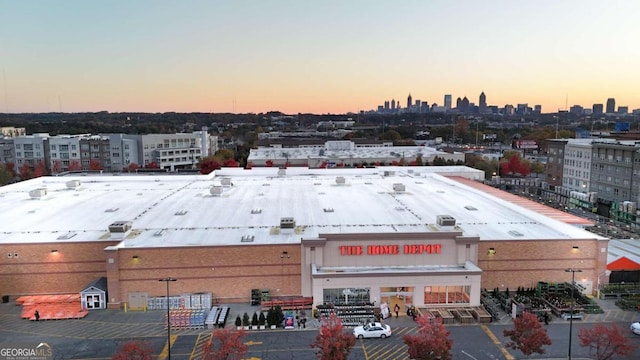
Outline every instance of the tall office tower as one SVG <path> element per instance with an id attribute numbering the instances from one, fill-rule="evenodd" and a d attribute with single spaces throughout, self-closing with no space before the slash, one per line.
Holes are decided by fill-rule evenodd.
<path id="1" fill-rule="evenodd" d="M 534 112 L 537 114 L 541 114 L 541 105 L 537 104 L 538 105 L 534 105 Z"/>
<path id="2" fill-rule="evenodd" d="M 618 114 L 628 114 L 628 106 L 618 106 Z"/>
<path id="3" fill-rule="evenodd" d="M 603 114 L 603 108 L 604 110 L 603 104 L 593 104 L 592 108 L 592 112 L 594 115 L 599 114 Z"/>
<path id="4" fill-rule="evenodd" d="M 407 100 L 407 109 L 409 110 L 411 108 L 412 104 L 412 97 L 410 93 L 409 94 Z"/>
<path id="5" fill-rule="evenodd" d="M 613 98 L 608 98 L 606 104 L 606 113 L 611 114 L 615 113 L 615 99 Z"/>
<path id="6" fill-rule="evenodd" d="M 428 102 L 424 101 L 422 101 L 420 107 L 420 112 L 423 113 L 429 112 L 429 106 Z"/>
<path id="7" fill-rule="evenodd" d="M 461 110 L 462 104 L 462 100 L 459 96 L 456 101 L 456 108 L 459 112 Z"/>
<path id="8" fill-rule="evenodd" d="M 517 104 L 516 113 L 519 115 L 528 115 L 528 104 L 526 103 L 522 103 L 524 104 Z"/>
<path id="9" fill-rule="evenodd" d="M 391 109 L 393 112 L 396 108 L 396 103 L 395 99 L 392 99 L 391 104 Z"/>
<path id="10" fill-rule="evenodd" d="M 468 113 L 470 109 L 469 102 L 468 98 L 465 96 L 462 100 L 461 102 L 462 106 L 462 112 L 464 113 Z"/>
<path id="11" fill-rule="evenodd" d="M 569 112 L 570 113 L 578 115 L 582 115 L 584 112 L 584 110 L 582 106 L 578 105 L 574 105 L 570 107 Z"/>
<path id="12" fill-rule="evenodd" d="M 447 111 L 451 110 L 452 102 L 452 95 L 448 94 L 445 94 L 444 97 L 444 103 L 445 111 Z"/>
<path id="13" fill-rule="evenodd" d="M 486 97 L 485 93 L 483 92 L 482 91 L 479 97 L 479 113 L 482 114 L 486 113 L 487 108 Z"/>
<path id="14" fill-rule="evenodd" d="M 390 104 L 388 100 L 387 99 L 384 103 L 384 107 L 385 111 L 389 111 L 390 109 Z"/>

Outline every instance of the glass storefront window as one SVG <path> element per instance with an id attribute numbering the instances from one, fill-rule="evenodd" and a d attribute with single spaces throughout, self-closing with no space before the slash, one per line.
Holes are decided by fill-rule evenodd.
<path id="1" fill-rule="evenodd" d="M 333 289 L 323 289 L 324 302 L 325 304 L 344 305 L 357 305 L 370 304 L 370 288 L 337 288 Z"/>
<path id="2" fill-rule="evenodd" d="M 424 301 L 425 305 L 436 304 L 469 304 L 470 300 L 470 286 L 458 285 L 459 286 L 452 285 L 450 286 L 424 286 Z"/>

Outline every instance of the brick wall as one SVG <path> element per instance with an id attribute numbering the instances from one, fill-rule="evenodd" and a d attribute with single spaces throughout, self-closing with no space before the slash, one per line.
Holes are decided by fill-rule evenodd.
<path id="1" fill-rule="evenodd" d="M 165 277 L 172 277 L 179 280 L 170 284 L 170 295 L 192 292 L 212 292 L 214 299 L 223 302 L 249 302 L 252 288 L 269 289 L 273 295 L 297 295 L 301 294 L 300 245 L 246 245 L 240 246 L 159 248 L 133 249 L 118 249 L 118 255 L 121 297 L 118 301 L 126 302 L 128 292 L 146 292 L 151 296 L 166 296 L 166 284 L 157 281 Z M 287 251 L 289 256 L 280 258 L 283 251 Z"/>
<path id="2" fill-rule="evenodd" d="M 600 248 L 607 245 L 606 241 L 590 240 L 528 240 L 524 241 L 480 241 L 479 250 L 478 266 L 483 270 L 481 287 L 491 290 L 497 287 L 503 289 L 516 289 L 520 287 L 535 287 L 538 281 L 555 282 L 571 282 L 571 274 L 564 271 L 568 268 L 581 269 L 582 273 L 576 275 L 576 283 L 585 278 L 596 283 L 597 275 L 606 270 L 606 252 L 602 253 Z M 495 254 L 489 255 L 489 248 L 495 249 Z M 577 249 L 572 248 L 577 245 Z"/>
<path id="3" fill-rule="evenodd" d="M 98 242 L 68 243 L 22 244 L 4 244 L 0 246 L 0 294 L 15 297 L 20 295 L 37 294 L 78 293 L 88 284 L 98 278 L 106 275 L 105 267 L 104 248 L 114 242 Z"/>

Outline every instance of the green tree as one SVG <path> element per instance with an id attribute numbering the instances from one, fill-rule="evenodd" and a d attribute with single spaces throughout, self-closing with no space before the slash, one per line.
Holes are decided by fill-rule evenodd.
<path id="1" fill-rule="evenodd" d="M 394 130 L 388 130 L 382 134 L 381 137 L 382 140 L 389 140 L 396 141 L 401 140 L 401 134 Z"/>
<path id="2" fill-rule="evenodd" d="M 0 164 L 0 185 L 4 185 L 9 183 L 13 181 L 13 177 L 11 173 L 7 169 L 5 164 Z"/>

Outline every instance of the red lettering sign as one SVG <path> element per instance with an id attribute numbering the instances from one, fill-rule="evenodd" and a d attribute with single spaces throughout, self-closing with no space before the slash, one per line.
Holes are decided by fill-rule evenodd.
<path id="1" fill-rule="evenodd" d="M 362 247 L 363 246 L 340 246 L 340 252 L 342 256 L 361 255 L 363 254 Z"/>
<path id="2" fill-rule="evenodd" d="M 441 254 L 442 244 L 412 244 L 402 246 L 404 254 L 413 254 L 417 255 L 426 254 Z M 366 245 L 366 255 L 396 255 L 400 254 L 400 245 Z M 339 246 L 340 254 L 343 256 L 353 256 L 365 254 L 363 246 Z"/>
<path id="3" fill-rule="evenodd" d="M 367 246 L 367 255 L 396 255 L 400 253 L 398 245 L 371 245 Z"/>

